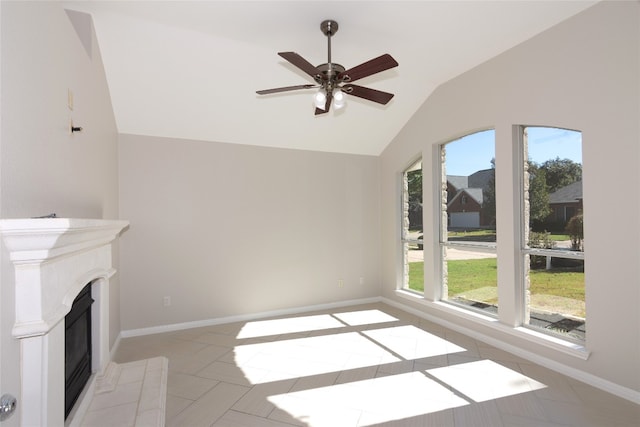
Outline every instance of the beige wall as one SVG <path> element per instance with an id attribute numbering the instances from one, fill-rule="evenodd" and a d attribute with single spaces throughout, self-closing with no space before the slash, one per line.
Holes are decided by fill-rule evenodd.
<path id="1" fill-rule="evenodd" d="M 126 330 L 265 312 L 370 297 L 379 296 L 379 161 L 377 157 L 348 155 L 125 135 L 120 135 L 120 216 L 130 221 L 130 228 L 121 239 L 122 329 Z M 163 307 L 163 296 L 171 297 L 171 306 Z M 338 287 L 338 280 L 344 280 L 344 287 Z"/>
<path id="2" fill-rule="evenodd" d="M 640 233 L 638 183 L 640 93 L 639 41 L 640 15 L 638 2 L 607 3 L 596 6 L 489 61 L 439 87 L 414 116 L 381 156 L 382 279 L 384 296 L 497 339 L 514 346 L 637 392 L 640 388 L 640 337 L 638 331 L 640 294 L 638 249 Z M 515 230 L 518 226 L 515 172 L 499 165 L 509 163 L 513 155 L 512 124 L 555 126 L 581 130 L 583 136 L 586 260 L 586 287 L 588 330 L 587 346 L 592 355 L 585 361 L 498 331 L 487 324 L 462 320 L 449 312 L 436 310 L 435 306 L 400 297 L 396 291 L 398 272 L 399 174 L 416 156 L 422 154 L 425 166 L 424 193 L 424 222 L 431 225 L 425 230 L 426 288 L 434 289 L 440 281 L 435 275 L 438 221 L 435 176 L 430 171 L 435 163 L 433 149 L 437 144 L 485 128 L 496 127 L 498 244 L 500 297 L 515 300 L 514 288 L 516 259 Z M 507 304 L 501 304 L 501 321 L 516 317 Z M 615 200 L 625 200 L 629 209 L 621 213 L 615 209 Z"/>
<path id="3" fill-rule="evenodd" d="M 59 217 L 116 218 L 118 213 L 117 182 L 117 134 L 108 90 L 98 47 L 86 16 L 74 15 L 80 25 L 82 39 L 90 47 L 91 56 L 85 48 L 69 17 L 59 3 L 49 2 L 1 2 L 2 121 L 0 147 L 0 218 L 34 217 L 55 212 Z M 14 318 L 13 270 L 3 244 L 0 263 L 2 271 L 0 286 L 1 322 L 0 335 L 2 392 L 19 396 L 19 344 L 11 335 Z M 111 340 L 113 344 L 119 332 L 118 275 L 112 280 L 111 297 Z M 67 104 L 67 89 L 72 89 L 75 95 L 74 123 L 84 128 L 83 133 L 70 136 L 67 129 L 70 114 Z M 18 416 L 14 416 L 2 425 L 16 425 Z"/>

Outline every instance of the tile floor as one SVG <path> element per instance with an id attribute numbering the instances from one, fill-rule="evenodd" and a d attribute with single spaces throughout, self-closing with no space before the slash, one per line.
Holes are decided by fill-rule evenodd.
<path id="1" fill-rule="evenodd" d="M 97 378 L 93 395 L 87 411 L 80 423 L 80 427 L 105 427 L 116 426 L 120 427 L 131 426 L 160 427 L 165 425 L 168 366 L 168 360 L 164 357 L 155 357 L 121 364 L 110 363 L 104 375 Z"/>
<path id="2" fill-rule="evenodd" d="M 383 304 L 373 304 L 264 320 L 229 324 L 123 339 L 114 360 L 119 363 L 165 355 L 169 360 L 169 366 L 166 426 L 259 427 L 323 426 L 328 427 L 353 426 L 582 426 L 640 426 L 640 406 L 544 368 L 478 341 Z"/>

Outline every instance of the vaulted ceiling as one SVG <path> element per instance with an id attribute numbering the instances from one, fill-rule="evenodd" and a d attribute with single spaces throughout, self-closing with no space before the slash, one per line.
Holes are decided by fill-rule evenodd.
<path id="1" fill-rule="evenodd" d="M 67 9 L 91 14 L 105 68 L 119 133 L 335 152 L 376 155 L 381 153 L 433 91 L 441 84 L 593 5 L 594 1 L 216 1 L 89 1 L 63 2 Z M 332 60 L 349 68 L 385 53 L 391 54 L 399 63 L 399 67 L 359 80 L 357 84 L 396 94 L 386 107 L 356 97 L 348 97 L 346 108 L 315 117 L 312 102 L 313 89 L 264 96 L 256 95 L 256 90 L 284 86 L 313 83 L 310 77 L 280 57 L 276 52 L 295 51 L 316 66 L 327 61 L 327 39 L 319 28 L 323 19 L 335 19 L 340 28 L 332 40 Z"/>

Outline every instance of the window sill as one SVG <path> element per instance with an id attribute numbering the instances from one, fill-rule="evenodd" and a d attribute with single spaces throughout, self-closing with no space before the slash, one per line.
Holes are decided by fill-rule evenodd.
<path id="1" fill-rule="evenodd" d="M 451 323 L 441 318 L 438 313 L 448 314 L 483 326 L 518 339 L 522 339 L 561 353 L 584 360 L 589 358 L 590 352 L 587 348 L 580 344 L 545 334 L 523 326 L 513 327 L 500 323 L 498 319 L 443 302 L 428 301 L 421 295 L 403 290 L 396 290 L 396 296 L 405 299 L 429 309 L 430 313 L 404 306 L 400 308 L 439 324 L 465 334 L 477 337 L 479 332 L 468 327 Z M 517 354 L 523 352 L 512 344 L 501 341 L 496 345 L 497 339 L 481 334 L 480 340 Z"/>

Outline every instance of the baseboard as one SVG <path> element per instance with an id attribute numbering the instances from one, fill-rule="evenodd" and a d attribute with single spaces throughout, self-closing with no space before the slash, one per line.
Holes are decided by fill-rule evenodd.
<path id="1" fill-rule="evenodd" d="M 116 354 L 120 344 L 122 337 L 122 332 L 120 332 L 116 338 L 116 339 L 112 347 L 111 346 L 109 361 L 112 361 L 114 358 L 115 354 Z"/>
<path id="2" fill-rule="evenodd" d="M 180 323 L 145 328 L 126 330 L 120 332 L 117 342 L 119 344 L 120 337 L 124 338 L 149 335 L 195 328 L 218 325 L 237 322 L 252 321 L 265 318 L 278 316 L 291 315 L 320 310 L 327 310 L 355 305 L 376 303 L 381 301 L 380 297 L 367 298 L 330 303 L 270 311 L 256 313 L 243 315 L 233 316 Z"/>
<path id="3" fill-rule="evenodd" d="M 574 368 L 512 345 L 465 327 L 450 322 L 390 299 L 381 296 L 380 302 L 384 303 L 455 331 L 461 333 L 532 362 L 539 365 L 607 392 L 640 405 L 640 392 L 625 387 L 589 373 Z"/>

